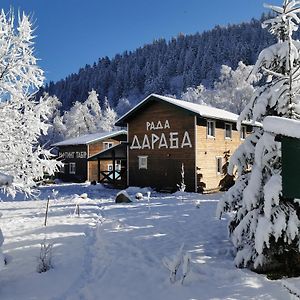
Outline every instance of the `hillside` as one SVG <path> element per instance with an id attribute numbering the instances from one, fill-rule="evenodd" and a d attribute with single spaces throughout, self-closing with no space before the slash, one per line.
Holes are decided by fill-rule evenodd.
<path id="1" fill-rule="evenodd" d="M 52 95 L 56 95 L 63 103 L 62 109 L 66 110 L 76 101 L 84 101 L 87 97 L 90 90 L 95 88 L 101 101 L 107 96 L 112 106 L 116 107 L 120 98 L 125 97 L 130 99 L 133 104 L 144 96 L 153 92 L 161 94 L 172 94 L 178 96 L 188 87 L 196 86 L 201 83 L 208 87 L 218 78 L 219 70 L 222 63 L 235 68 L 240 60 L 247 64 L 253 64 L 262 49 L 274 42 L 268 32 L 261 28 L 261 21 L 253 19 L 249 22 L 236 25 L 229 25 L 225 27 L 217 26 L 211 30 L 191 35 L 181 35 L 168 41 L 161 39 L 139 48 L 132 52 L 126 52 L 117 55 L 113 58 L 103 57 L 92 65 L 87 65 L 80 69 L 78 73 L 72 74 L 56 83 L 50 82 L 40 91 L 39 95 L 45 91 Z"/>

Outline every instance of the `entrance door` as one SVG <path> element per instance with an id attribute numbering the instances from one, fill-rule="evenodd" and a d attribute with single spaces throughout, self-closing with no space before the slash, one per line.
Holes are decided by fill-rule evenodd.
<path id="1" fill-rule="evenodd" d="M 158 159 L 155 161 L 157 173 L 156 180 L 156 185 L 160 190 L 173 191 L 171 192 L 178 190 L 177 184 L 180 184 L 181 180 L 181 164 L 182 163 L 177 160 L 171 159 L 166 158 L 168 159 Z"/>

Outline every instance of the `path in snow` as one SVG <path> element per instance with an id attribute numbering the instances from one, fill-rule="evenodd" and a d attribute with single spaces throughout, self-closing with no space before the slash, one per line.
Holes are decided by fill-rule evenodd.
<path id="1" fill-rule="evenodd" d="M 165 300 L 188 299 L 286 299 L 287 294 L 278 283 L 269 281 L 263 277 L 246 270 L 236 269 L 233 265 L 232 248 L 227 238 L 226 220 L 219 220 L 215 218 L 216 200 L 210 199 L 202 200 L 198 210 L 195 205 L 195 200 L 201 196 L 191 194 L 186 196 L 182 203 L 180 199 L 170 196 L 162 196 L 152 199 L 150 209 L 146 201 L 125 205 L 106 203 L 102 204 L 102 214 L 104 218 L 97 225 L 95 231 L 90 232 L 86 262 L 84 275 L 69 292 L 67 300 L 90 299 L 118 300 L 141 299 L 145 300 L 161 299 Z M 179 281 L 174 284 L 170 283 L 167 270 L 162 263 L 163 256 L 169 257 L 177 252 L 183 242 L 185 245 L 184 249 L 192 254 L 192 272 L 182 286 Z"/>
<path id="2" fill-rule="evenodd" d="M 83 259 L 86 255 L 86 233 L 90 232 L 90 228 L 98 222 L 98 200 L 87 200 L 81 205 L 81 217 L 74 216 L 74 193 L 80 194 L 87 191 L 85 185 L 66 185 L 55 187 L 60 190 L 56 201 L 51 196 L 47 227 L 43 227 L 47 195 L 52 196 L 52 188 L 43 188 L 39 200 L 24 201 L 17 198 L 16 201 L 11 201 L 0 202 L 0 210 L 3 215 L 0 219 L 0 227 L 3 232 L 5 239 L 3 250 L 10 261 L 0 274 L 0 300 L 38 300 L 58 298 L 63 300 L 62 296 L 75 282 L 81 278 L 81 274 L 85 268 Z M 40 244 L 46 239 L 46 244 L 53 243 L 53 259 L 54 269 L 42 274 L 36 272 L 40 250 Z M 99 194 L 98 190 L 89 188 L 89 194 Z"/>
<path id="3" fill-rule="evenodd" d="M 38 201 L 10 201 L 0 202 L 0 209 L 3 214 L 0 222 L 5 238 L 3 249 L 9 257 L 9 263 L 0 274 L 0 300 L 164 300 L 253 299 L 288 299 L 287 291 L 282 287 L 280 281 L 269 281 L 265 277 L 248 271 L 235 268 L 233 262 L 232 247 L 227 238 L 227 220 L 216 220 L 215 211 L 219 195 L 205 196 L 194 194 L 185 194 L 182 201 L 180 196 L 154 194 L 149 207 L 146 200 L 122 205 L 113 203 L 116 191 L 104 189 L 100 186 L 70 185 L 55 186 L 58 192 L 57 200 L 51 200 L 47 229 L 43 227 L 46 200 L 49 194 L 52 198 L 52 187 L 42 188 Z M 192 270 L 183 285 L 178 281 L 174 284 L 170 283 L 168 271 L 162 264 L 162 258 L 174 255 L 184 242 L 184 251 L 190 251 L 192 258 Z M 54 242 L 53 260 L 55 268 L 41 275 L 36 272 L 37 260 L 40 244 L 46 236 L 48 242 Z M 75 206 L 74 201 L 75 194 L 85 193 L 91 198 L 83 201 L 80 207 L 81 215 L 77 217 L 73 215 Z M 297 287 L 299 279 L 293 279 L 292 284 Z M 196 201 L 200 201 L 200 208 L 196 208 Z"/>

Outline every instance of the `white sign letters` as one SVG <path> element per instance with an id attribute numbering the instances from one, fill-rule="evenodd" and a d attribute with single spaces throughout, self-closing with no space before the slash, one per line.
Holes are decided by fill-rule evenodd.
<path id="1" fill-rule="evenodd" d="M 154 133 L 144 134 L 144 136 L 139 138 L 137 135 L 134 135 L 130 149 L 151 149 L 149 150 L 157 149 L 161 149 L 163 148 L 168 149 L 168 148 L 172 149 L 185 148 L 185 147 L 192 148 L 191 140 L 188 131 L 185 131 L 182 137 L 179 132 L 173 132 L 157 134 Z M 159 130 L 170 129 L 170 124 L 168 120 L 164 121 L 164 122 L 160 121 L 156 122 L 146 122 L 146 131 L 154 131 Z"/>
<path id="2" fill-rule="evenodd" d="M 73 158 L 71 159 L 76 158 L 80 158 L 82 159 L 87 157 L 87 153 L 84 151 L 80 152 L 62 152 L 61 151 L 60 156 L 67 159 Z"/>
<path id="3" fill-rule="evenodd" d="M 158 123 L 152 122 L 146 122 L 146 127 L 147 131 L 152 130 L 166 129 L 170 129 L 169 121 L 167 120 L 163 123 L 160 121 L 156 122 Z"/>

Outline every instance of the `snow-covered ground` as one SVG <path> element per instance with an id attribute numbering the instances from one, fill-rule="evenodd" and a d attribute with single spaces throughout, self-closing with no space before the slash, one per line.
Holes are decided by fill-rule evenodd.
<path id="1" fill-rule="evenodd" d="M 0 204 L 0 210 L 3 215 L 0 219 L 0 223 L 5 239 L 3 250 L 9 262 L 0 273 L 0 300 L 41 300 L 45 299 L 62 300 L 99 300 L 167 300 L 244 299 L 289 299 L 288 293 L 280 281 L 271 281 L 248 270 L 235 268 L 232 255 L 232 248 L 227 236 L 227 219 L 218 220 L 215 216 L 216 207 L 220 194 L 212 195 L 184 194 L 183 196 L 151 193 L 150 205 L 146 199 L 127 204 L 114 204 L 114 197 L 118 191 L 82 184 L 43 186 L 38 200 L 20 201 L 3 200 Z M 162 262 L 164 257 L 170 258 L 177 253 L 184 242 L 183 253 L 189 252 L 192 258 L 191 269 L 185 281 L 181 284 L 182 269 L 180 269 L 175 283 L 170 283 L 169 272 Z M 53 243 L 53 269 L 44 273 L 37 272 L 40 243 Z M 80 201 L 80 216 L 74 215 L 76 194 L 87 193 L 88 198 Z M 47 196 L 51 196 L 47 227 L 43 226 Z M 128 189 L 129 195 L 134 195 L 138 190 Z M 290 283 L 296 286 L 298 279 L 290 279 Z"/>

